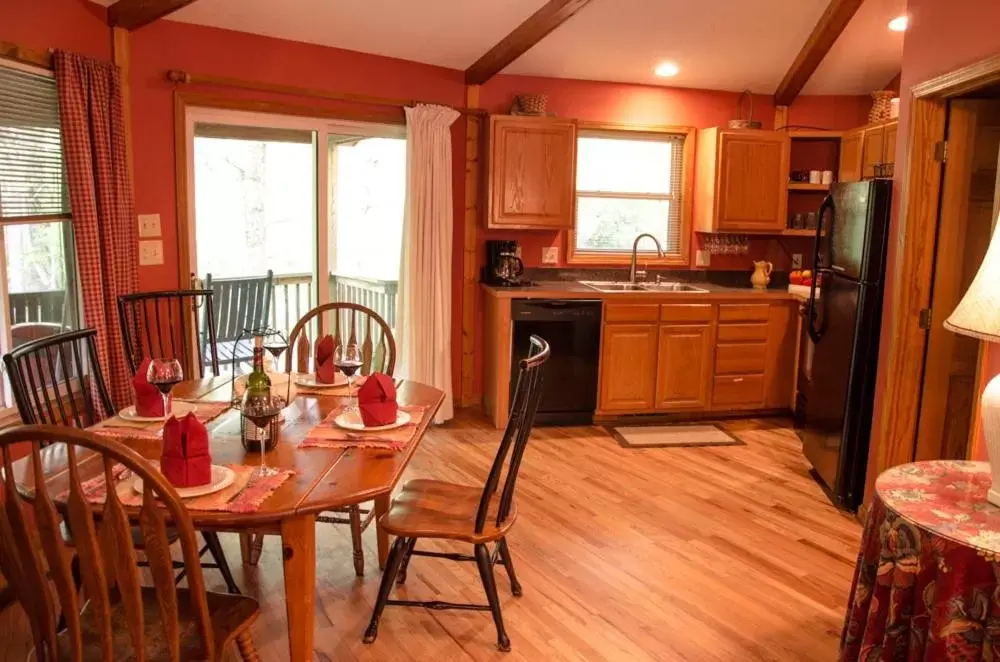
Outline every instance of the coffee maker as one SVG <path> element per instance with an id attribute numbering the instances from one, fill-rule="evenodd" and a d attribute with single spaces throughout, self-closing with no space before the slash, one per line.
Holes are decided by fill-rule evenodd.
<path id="1" fill-rule="evenodd" d="M 481 277 L 482 282 L 496 286 L 518 286 L 528 284 L 523 277 L 524 266 L 522 261 L 518 256 L 518 242 L 511 240 L 486 240 L 486 261 L 483 267 Z"/>

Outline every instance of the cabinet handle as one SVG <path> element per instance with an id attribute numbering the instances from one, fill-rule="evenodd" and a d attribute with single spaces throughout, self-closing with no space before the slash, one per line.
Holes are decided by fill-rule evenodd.
<path id="1" fill-rule="evenodd" d="M 732 381 L 735 383 L 741 383 L 743 380 L 743 378 L 736 378 Z"/>

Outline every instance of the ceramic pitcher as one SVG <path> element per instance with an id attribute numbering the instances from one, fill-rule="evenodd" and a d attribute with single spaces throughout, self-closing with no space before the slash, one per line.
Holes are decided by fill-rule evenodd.
<path id="1" fill-rule="evenodd" d="M 753 288 L 758 289 L 766 289 L 769 284 L 771 274 L 773 270 L 773 263 L 766 261 L 754 261 L 754 271 L 750 279 Z"/>

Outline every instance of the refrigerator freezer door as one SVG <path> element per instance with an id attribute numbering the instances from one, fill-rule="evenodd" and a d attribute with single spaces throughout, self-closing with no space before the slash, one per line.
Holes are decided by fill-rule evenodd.
<path id="1" fill-rule="evenodd" d="M 834 272 L 853 279 L 869 282 L 881 281 L 884 269 L 885 242 L 888 229 L 891 194 L 891 182 L 883 180 L 869 181 L 836 185 L 831 193 L 834 209 L 829 235 L 829 266 Z"/>

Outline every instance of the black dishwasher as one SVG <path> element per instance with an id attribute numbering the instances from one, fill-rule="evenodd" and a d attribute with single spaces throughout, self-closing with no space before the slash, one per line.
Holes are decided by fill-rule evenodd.
<path id="1" fill-rule="evenodd" d="M 551 356 L 545 367 L 541 396 L 535 419 L 537 425 L 590 425 L 592 421 L 597 399 L 599 354 L 602 306 L 598 300 L 543 300 L 518 299 L 512 302 L 512 316 L 513 334 L 510 393 L 511 405 L 518 376 L 518 362 L 528 354 L 530 334 L 537 335 L 547 341 L 551 348 Z"/>

